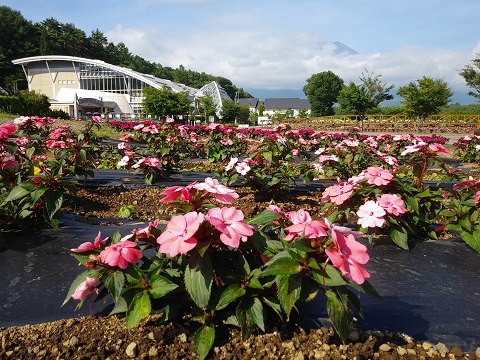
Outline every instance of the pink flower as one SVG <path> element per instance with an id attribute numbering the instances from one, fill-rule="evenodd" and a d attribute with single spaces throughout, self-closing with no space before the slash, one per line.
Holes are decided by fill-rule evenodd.
<path id="1" fill-rule="evenodd" d="M 341 234 L 337 234 L 335 241 L 334 239 L 335 249 L 326 249 L 325 251 L 334 266 L 345 276 L 358 284 L 363 284 L 366 278 L 370 278 L 370 273 L 362 266 L 367 263 L 369 259 L 369 255 L 367 253 L 367 248 L 362 244 L 356 241 L 354 236 L 348 233 L 346 237 Z"/>
<path id="2" fill-rule="evenodd" d="M 235 191 L 218 182 L 218 180 L 209 177 L 205 179 L 205 182 L 196 184 L 193 187 L 198 190 L 208 191 L 206 192 L 214 193 L 217 201 L 223 204 L 232 204 L 234 200 L 238 198 L 239 196 Z"/>
<path id="3" fill-rule="evenodd" d="M 405 147 L 405 150 L 400 154 L 403 156 L 404 156 L 411 153 L 417 152 L 425 147 L 426 143 L 422 142 L 419 143 L 414 145 L 408 146 Z"/>
<path id="4" fill-rule="evenodd" d="M 266 207 L 267 210 L 274 212 L 282 216 L 283 217 L 288 217 L 288 213 L 285 212 L 281 210 L 278 206 L 271 204 Z"/>
<path id="5" fill-rule="evenodd" d="M 441 153 L 445 155 L 450 156 L 453 154 L 442 145 L 440 144 L 434 143 L 429 145 L 430 150 L 431 150 L 437 153 Z"/>
<path id="6" fill-rule="evenodd" d="M 7 124 L 0 125 L 0 140 L 8 139 L 10 136 L 14 134 L 17 129 L 17 127 L 15 124 L 11 123 L 7 123 Z"/>
<path id="7" fill-rule="evenodd" d="M 138 259 L 142 258 L 142 253 L 140 249 L 136 248 L 137 244 L 132 241 L 122 239 L 121 241 L 105 247 L 105 249 L 101 251 L 99 256 L 101 261 L 113 267 L 118 267 L 121 269 L 126 269 L 130 264 L 134 264 L 138 262 Z M 131 237 L 132 233 L 128 236 Z"/>
<path id="8" fill-rule="evenodd" d="M 91 118 L 92 122 L 97 123 L 102 122 L 102 117 L 100 116 L 92 116 Z"/>
<path id="9" fill-rule="evenodd" d="M 225 170 L 228 171 L 232 169 L 238 161 L 238 158 L 236 157 L 234 157 L 230 159 L 229 163 L 225 166 Z"/>
<path id="10" fill-rule="evenodd" d="M 221 232 L 220 239 L 225 245 L 238 248 L 240 244 L 240 240 L 244 242 L 247 240 L 247 237 L 253 235 L 253 227 L 250 225 L 243 222 L 244 217 L 243 212 L 232 207 L 225 208 L 214 208 L 209 210 L 206 217 L 209 222 L 219 231 Z"/>
<path id="11" fill-rule="evenodd" d="M 178 199 L 179 198 L 183 201 L 187 202 L 190 200 L 191 196 L 190 191 L 192 188 L 196 183 L 194 182 L 184 187 L 180 186 L 176 186 L 170 187 L 166 189 L 161 194 L 166 196 L 159 201 L 169 203 Z"/>
<path id="12" fill-rule="evenodd" d="M 173 216 L 167 225 L 165 230 L 157 239 L 157 243 L 160 245 L 159 252 L 162 253 L 168 254 L 172 257 L 177 256 L 179 254 L 184 254 L 196 247 L 197 241 L 194 236 L 200 226 L 203 222 L 205 217 L 202 213 L 190 212 L 184 215 Z"/>
<path id="13" fill-rule="evenodd" d="M 152 230 L 157 227 L 159 223 L 159 219 L 157 219 L 152 222 L 151 223 L 150 221 L 148 226 L 144 228 L 138 229 L 131 231 L 136 235 L 136 239 L 149 239 L 152 235 Z"/>
<path id="14" fill-rule="evenodd" d="M 159 159 L 158 158 L 154 158 L 148 157 L 146 158 L 145 159 L 145 163 L 147 166 L 159 169 L 163 168 L 162 167 L 162 165 Z"/>
<path id="15" fill-rule="evenodd" d="M 106 238 L 103 240 L 101 240 L 101 232 L 99 231 L 94 241 L 94 243 L 89 242 L 85 242 L 80 245 L 76 248 L 75 249 L 71 249 L 72 252 L 76 252 L 78 253 L 82 252 L 93 251 L 99 248 L 104 243 L 105 243 L 108 238 Z"/>
<path id="16" fill-rule="evenodd" d="M 295 236 L 300 235 L 308 239 L 313 239 L 322 237 L 327 236 L 326 230 L 327 226 L 323 221 L 317 220 L 314 220 L 303 223 L 297 223 L 285 228 L 289 233 L 288 235 L 284 237 L 284 241 L 291 241 Z"/>
<path id="17" fill-rule="evenodd" d="M 373 200 L 369 200 L 364 204 L 360 206 L 358 212 L 357 210 L 357 215 L 359 218 L 357 222 L 360 225 L 364 228 L 373 227 L 379 227 L 383 226 L 385 219 L 382 217 L 387 213 L 384 209 L 375 202 Z"/>
<path id="18" fill-rule="evenodd" d="M 399 196 L 392 194 L 382 194 L 377 200 L 378 205 L 379 205 L 388 213 L 397 216 L 406 212 L 408 211 L 404 208 L 404 202 Z"/>
<path id="19" fill-rule="evenodd" d="M 454 185 L 452 189 L 457 190 L 461 189 L 465 187 L 472 187 L 476 186 L 480 184 L 480 181 L 479 181 L 475 179 L 471 176 L 470 175 L 468 180 L 466 180 L 462 181 Z"/>
<path id="20" fill-rule="evenodd" d="M 4 153 L 0 153 L 0 170 L 2 170 L 6 168 L 15 168 L 20 165 L 19 164 L 13 155 L 10 154 L 6 152 Z"/>
<path id="21" fill-rule="evenodd" d="M 287 215 L 290 221 L 294 224 L 302 224 L 313 221 L 308 211 L 306 211 L 302 209 L 299 209 L 301 210 L 288 212 Z"/>
<path id="22" fill-rule="evenodd" d="M 322 201 L 330 201 L 336 205 L 340 205 L 350 198 L 353 192 L 354 187 L 352 183 L 340 183 L 327 187 L 322 194 Z"/>
<path id="23" fill-rule="evenodd" d="M 297 149 L 292 149 L 291 151 L 293 156 L 298 156 L 299 154 L 299 150 Z"/>
<path id="24" fill-rule="evenodd" d="M 475 195 L 476 195 L 476 199 L 475 197 L 474 202 L 476 204 L 480 203 L 480 190 L 478 191 L 477 191 Z"/>
<path id="25" fill-rule="evenodd" d="M 93 295 L 93 294 L 98 292 L 98 288 L 97 287 L 99 283 L 99 279 L 95 277 L 86 277 L 84 281 L 77 287 L 72 295 L 72 298 L 76 300 L 84 300 Z"/>
<path id="26" fill-rule="evenodd" d="M 389 184 L 392 179 L 393 179 L 393 175 L 387 170 L 384 169 L 380 167 L 368 167 L 364 172 L 365 179 L 367 180 L 368 184 L 373 184 L 379 186 L 385 185 Z"/>

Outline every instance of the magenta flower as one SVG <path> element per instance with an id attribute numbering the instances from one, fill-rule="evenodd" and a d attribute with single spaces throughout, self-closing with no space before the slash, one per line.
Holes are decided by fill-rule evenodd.
<path id="1" fill-rule="evenodd" d="M 358 284 L 363 284 L 366 278 L 370 278 L 370 273 L 362 266 L 367 263 L 369 259 L 369 255 L 367 253 L 367 248 L 362 244 L 356 241 L 354 236 L 351 234 L 347 234 L 347 236 L 343 236 L 342 234 L 338 233 L 334 243 L 336 247 L 333 249 L 326 249 L 325 251 L 334 266 L 345 276 Z"/>
<path id="2" fill-rule="evenodd" d="M 167 225 L 165 230 L 157 239 L 157 243 L 160 245 L 159 252 L 162 253 L 168 254 L 172 257 L 177 256 L 179 254 L 184 254 L 193 249 L 197 245 L 197 240 L 194 236 L 200 226 L 203 222 L 205 217 L 202 213 L 190 212 L 184 215 L 173 216 Z"/>
<path id="3" fill-rule="evenodd" d="M 203 190 L 212 193 L 214 193 L 217 201 L 223 204 L 232 204 L 234 200 L 240 196 L 233 190 L 218 182 L 218 180 L 209 177 L 205 179 L 205 182 L 196 184 L 193 187 L 198 190 Z"/>
<path id="4" fill-rule="evenodd" d="M 6 152 L 2 153 L 0 153 L 0 170 L 2 170 L 6 168 L 15 168 L 20 165 L 19 164 L 16 160 L 14 156 Z"/>
<path id="5" fill-rule="evenodd" d="M 123 270 L 127 268 L 130 264 L 134 264 L 138 262 L 138 259 L 142 258 L 142 253 L 140 249 L 136 248 L 137 244 L 132 241 L 122 239 L 121 241 L 105 247 L 105 249 L 101 251 L 99 257 L 102 262 L 109 265 L 113 267 L 118 267 Z M 129 237 L 130 237 L 134 234 L 130 234 Z"/>
<path id="6" fill-rule="evenodd" d="M 84 300 L 93 295 L 93 294 L 98 292 L 98 288 L 97 287 L 99 283 L 99 279 L 95 277 L 86 277 L 84 281 L 77 287 L 72 295 L 72 298 L 76 300 Z"/>
<path id="7" fill-rule="evenodd" d="M 397 216 L 406 212 L 407 212 L 403 205 L 404 205 L 404 201 L 399 196 L 392 194 L 382 194 L 377 200 L 378 205 L 379 205 L 388 213 Z"/>
<path id="8" fill-rule="evenodd" d="M 108 238 L 101 240 L 101 232 L 99 231 L 94 241 L 94 243 L 89 242 L 85 242 L 80 245 L 76 248 L 75 249 L 71 249 L 72 252 L 76 252 L 78 253 L 82 252 L 93 251 L 101 247 L 101 245 L 105 243 L 106 242 Z"/>
<path id="9" fill-rule="evenodd" d="M 357 215 L 359 218 L 357 222 L 360 225 L 364 228 L 373 227 L 379 227 L 383 226 L 385 219 L 382 217 L 387 213 L 384 209 L 375 202 L 370 200 L 364 204 L 360 206 L 358 212 L 357 210 Z"/>
<path id="10" fill-rule="evenodd" d="M 233 207 L 213 208 L 208 211 L 206 218 L 220 233 L 220 239 L 225 245 L 237 248 L 239 247 L 241 241 L 245 242 L 248 236 L 253 235 L 253 226 L 243 222 L 244 216 L 242 211 Z"/>
<path id="11" fill-rule="evenodd" d="M 15 124 L 11 123 L 7 123 L 7 124 L 0 125 L 0 140 L 8 139 L 10 136 L 14 134 L 17 129 L 17 127 Z"/>
<path id="12" fill-rule="evenodd" d="M 380 167 L 368 167 L 364 172 L 365 179 L 367 180 L 368 184 L 373 184 L 377 186 L 388 185 L 393 178 L 393 175 L 387 170 L 384 169 Z"/>

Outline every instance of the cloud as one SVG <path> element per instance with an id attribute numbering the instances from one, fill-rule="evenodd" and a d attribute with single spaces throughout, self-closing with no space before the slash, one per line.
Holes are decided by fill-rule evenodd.
<path id="1" fill-rule="evenodd" d="M 181 64 L 188 69 L 228 78 L 236 85 L 244 88 L 301 89 L 309 77 L 315 73 L 330 70 L 340 76 L 347 83 L 351 81 L 358 83 L 362 72 L 367 69 L 381 75 L 384 82 L 401 86 L 424 76 L 443 79 L 454 89 L 464 86 L 464 81 L 457 73 L 480 51 L 480 41 L 472 51 L 463 51 L 456 49 L 430 48 L 405 46 L 393 52 L 366 54 L 342 54 L 334 43 L 330 42 L 322 35 L 309 32 L 269 32 L 257 27 L 240 32 L 233 28 L 223 27 L 213 24 L 188 32 L 182 32 L 181 26 L 175 29 L 162 28 L 161 23 L 154 27 L 130 28 L 119 25 L 105 35 L 115 43 L 124 42 L 131 52 L 151 61 L 175 68 Z"/>

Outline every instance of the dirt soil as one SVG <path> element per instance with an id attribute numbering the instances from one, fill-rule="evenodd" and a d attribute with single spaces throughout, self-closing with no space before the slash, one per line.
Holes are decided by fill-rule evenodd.
<path id="1" fill-rule="evenodd" d="M 122 318 L 116 316 L 100 317 L 84 317 L 62 320 L 49 323 L 16 327 L 0 328 L 0 359 L 198 359 L 193 347 L 193 336 L 197 324 L 184 319 L 173 324 L 164 325 L 159 323 L 160 314 L 153 314 L 137 327 L 127 331 Z M 480 359 L 480 348 L 475 352 L 465 353 L 457 347 L 449 349 L 443 344 L 431 344 L 427 342 L 416 342 L 407 336 L 375 331 L 355 331 L 347 344 L 343 344 L 330 328 L 305 330 L 294 324 L 272 324 L 265 333 L 256 333 L 244 342 L 236 328 L 217 329 L 217 337 L 210 358 L 215 359 L 358 359 Z M 93 188 L 79 188 L 77 194 L 66 200 L 63 210 L 80 215 L 84 221 L 96 223 L 120 223 L 118 213 L 122 205 L 135 205 L 131 218 L 147 221 L 165 215 L 159 205 L 162 188 L 153 187 L 133 190 L 116 187 L 97 187 Z M 321 217 L 321 192 L 294 192 L 282 191 L 273 193 L 254 191 L 247 187 L 235 188 L 241 197 L 234 203 L 236 207 L 242 210 L 247 218 L 261 212 L 271 202 L 286 211 L 302 208 L 309 211 L 315 219 Z"/>

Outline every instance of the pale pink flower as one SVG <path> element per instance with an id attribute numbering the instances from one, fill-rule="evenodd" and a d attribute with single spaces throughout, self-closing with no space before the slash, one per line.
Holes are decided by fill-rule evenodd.
<path id="1" fill-rule="evenodd" d="M 172 257 L 176 256 L 179 254 L 184 254 L 193 249 L 197 245 L 197 240 L 194 236 L 200 226 L 203 222 L 205 217 L 202 213 L 190 212 L 184 215 L 173 216 L 167 224 L 165 231 L 157 238 L 157 242 L 160 246 L 158 252 L 168 254 Z"/>
<path id="2" fill-rule="evenodd" d="M 393 179 L 393 175 L 387 170 L 384 169 L 380 167 L 368 167 L 364 172 L 365 179 L 367 180 L 368 184 L 373 184 L 379 186 L 385 185 L 389 184 L 392 179 Z"/>
<path id="3" fill-rule="evenodd" d="M 292 149 L 291 151 L 293 156 L 298 156 L 299 154 L 299 150 L 297 149 Z"/>
<path id="4" fill-rule="evenodd" d="M 7 124 L 0 125 L 0 140 L 8 139 L 10 136 L 14 134 L 18 127 L 14 124 L 12 123 L 7 123 Z"/>
<path id="5" fill-rule="evenodd" d="M 134 135 L 130 133 L 127 133 L 123 135 L 120 139 L 122 141 L 128 142 L 132 140 L 130 139 L 135 136 Z"/>
<path id="6" fill-rule="evenodd" d="M 85 242 L 81 244 L 76 248 L 75 249 L 71 249 L 72 252 L 76 252 L 78 253 L 82 252 L 93 251 L 101 247 L 101 245 L 105 243 L 106 242 L 108 238 L 101 240 L 101 232 L 99 231 L 93 243 L 89 242 Z"/>
<path id="7" fill-rule="evenodd" d="M 149 157 L 145 158 L 145 165 L 158 169 L 161 169 L 162 167 L 162 165 L 159 159 L 158 158 L 154 158 Z"/>
<path id="8" fill-rule="evenodd" d="M 130 150 L 132 148 L 131 145 L 130 145 L 125 142 L 120 142 L 119 144 L 118 142 L 117 148 L 120 150 Z"/>
<path id="9" fill-rule="evenodd" d="M 222 184 L 217 180 L 213 178 L 209 177 L 205 179 L 205 182 L 196 184 L 193 187 L 198 190 L 203 190 L 212 193 L 214 193 L 217 201 L 223 204 L 232 204 L 234 200 L 238 198 L 239 196 L 235 191 Z"/>
<path id="10" fill-rule="evenodd" d="M 138 131 L 143 129 L 145 126 L 144 124 L 137 124 L 139 125 L 135 125 L 133 128 L 133 129 Z"/>
<path id="11" fill-rule="evenodd" d="M 358 212 L 357 210 L 357 215 L 359 218 L 357 222 L 360 225 L 364 228 L 373 227 L 379 227 L 383 226 L 385 220 L 382 216 L 386 215 L 386 211 L 373 200 L 369 200 L 364 204 L 360 206 Z"/>
<path id="12" fill-rule="evenodd" d="M 430 150 L 431 150 L 437 153 L 441 153 L 447 156 L 451 156 L 453 154 L 442 145 L 440 144 L 434 143 L 429 145 Z"/>
<path id="13" fill-rule="evenodd" d="M 238 163 L 235 167 L 236 171 L 243 176 L 245 176 L 251 169 L 249 165 L 245 162 L 240 162 L 242 163 Z"/>
<path id="14" fill-rule="evenodd" d="M 397 216 L 406 212 L 408 211 L 403 207 L 404 203 L 403 199 L 398 196 L 394 194 L 382 194 L 377 200 L 378 205 L 379 205 L 388 213 Z"/>
<path id="15" fill-rule="evenodd" d="M 98 293 L 98 289 L 97 287 L 99 283 L 99 278 L 95 277 L 86 277 L 84 281 L 77 287 L 72 295 L 72 299 L 81 301 L 86 299 L 92 296 L 93 294 Z"/>
<path id="16" fill-rule="evenodd" d="M 287 215 L 290 221 L 294 224 L 301 224 L 306 223 L 312 221 L 311 214 L 310 216 L 309 212 L 302 209 L 297 210 L 299 211 L 291 211 L 287 213 Z"/>
<path id="17" fill-rule="evenodd" d="M 403 156 L 404 156 L 411 153 L 417 152 L 424 148 L 426 145 L 426 143 L 422 142 L 420 142 L 420 143 L 409 146 L 406 146 L 404 151 L 400 154 Z"/>
<path id="18" fill-rule="evenodd" d="M 100 116 L 92 116 L 91 118 L 92 122 L 98 123 L 102 122 L 102 117 Z"/>
<path id="19" fill-rule="evenodd" d="M 366 246 L 355 240 L 355 238 L 352 234 L 348 234 L 344 237 L 343 234 L 338 234 L 334 242 L 336 247 L 332 249 L 326 249 L 325 251 L 334 266 L 345 276 L 358 284 L 363 284 L 366 278 L 370 278 L 370 273 L 362 266 L 367 263 L 369 259 Z"/>
<path id="20" fill-rule="evenodd" d="M 225 166 L 225 170 L 228 171 L 232 169 L 238 161 L 238 158 L 236 157 L 234 157 L 230 159 L 229 163 Z"/>
<path id="21" fill-rule="evenodd" d="M 169 117 L 168 116 L 165 120 L 166 123 L 174 123 L 175 120 L 173 118 Z"/>
<path id="22" fill-rule="evenodd" d="M 140 168 L 143 163 L 145 162 L 145 158 L 143 158 L 139 159 L 133 166 L 132 164 L 132 168 L 136 169 Z"/>
<path id="23" fill-rule="evenodd" d="M 120 241 L 111 245 L 105 247 L 105 249 L 101 251 L 99 257 L 102 262 L 109 265 L 113 267 L 117 267 L 121 269 L 125 269 L 131 264 L 136 264 L 143 255 L 140 249 L 136 248 L 137 244 L 135 242 L 128 240 L 124 240 L 125 238 Z M 128 237 L 134 236 L 131 233 Z"/>
<path id="24" fill-rule="evenodd" d="M 117 167 L 122 167 L 128 165 L 128 164 L 130 160 L 129 156 L 123 156 L 121 160 L 117 162 Z"/>
<path id="25" fill-rule="evenodd" d="M 237 248 L 239 247 L 240 241 L 247 242 L 247 237 L 253 235 L 253 226 L 243 222 L 244 216 L 242 211 L 231 207 L 225 207 L 223 208 L 214 208 L 209 210 L 206 217 L 209 222 L 220 232 L 220 239 L 225 245 Z"/>

